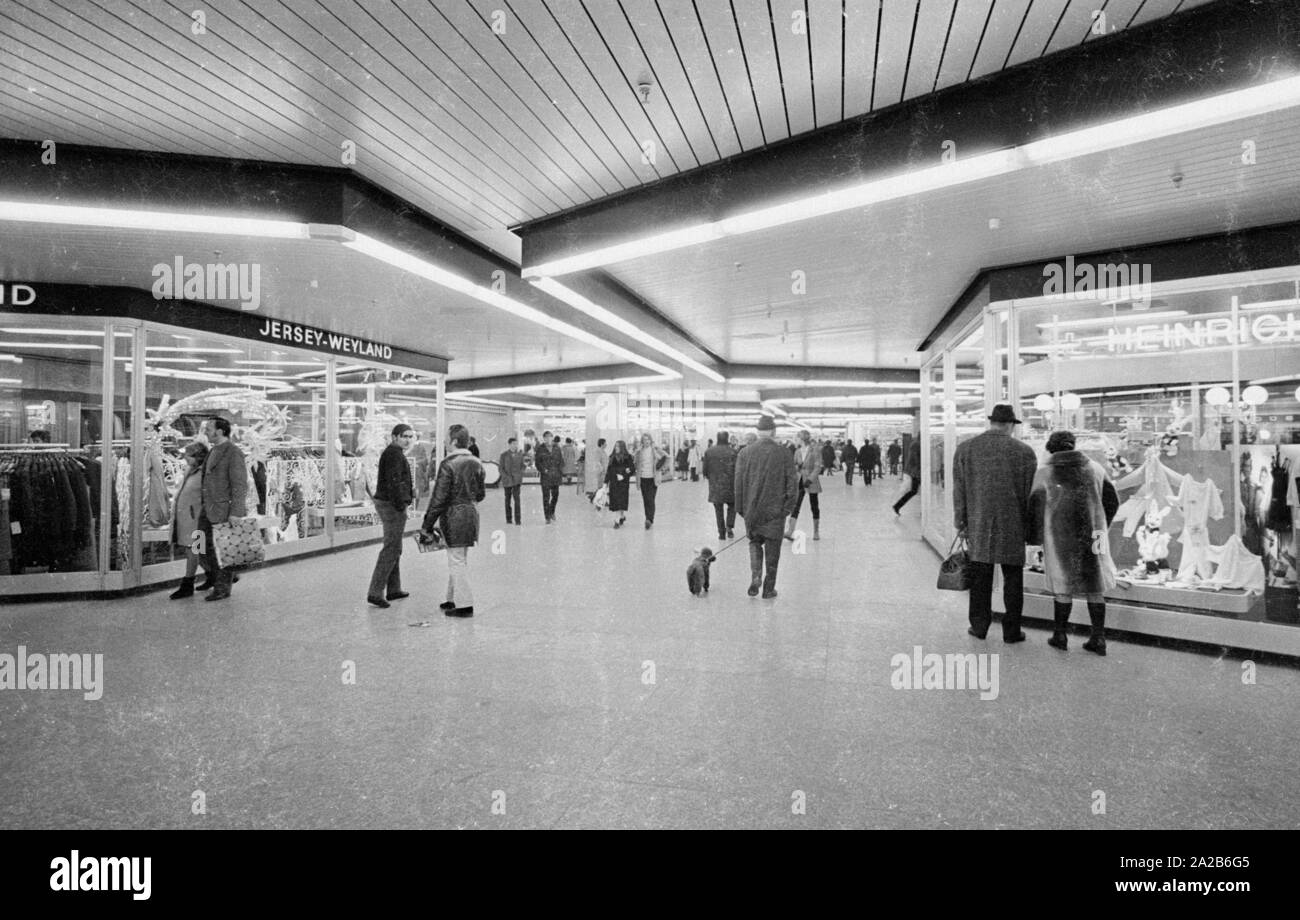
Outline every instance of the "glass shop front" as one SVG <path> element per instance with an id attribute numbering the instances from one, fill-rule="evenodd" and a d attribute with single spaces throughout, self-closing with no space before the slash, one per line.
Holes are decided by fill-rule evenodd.
<path id="1" fill-rule="evenodd" d="M 1015 432 L 1045 460 L 1047 436 L 1059 428 L 1075 432 L 1079 449 L 1105 467 L 1122 503 L 1106 537 L 1118 584 L 1107 597 L 1114 629 L 1294 655 L 1300 653 L 1300 598 L 1297 581 L 1300 470 L 1300 270 L 1299 266 L 1165 282 L 1134 289 L 1058 294 L 1002 301 L 990 300 L 987 287 L 972 300 L 972 318 L 923 367 L 923 523 L 925 538 L 945 554 L 955 537 L 947 472 L 957 445 L 985 430 L 993 404 L 1009 401 L 1023 423 Z M 1031 546 L 1027 554 L 1026 613 L 1051 619 L 1040 548 Z"/>
<path id="2" fill-rule="evenodd" d="M 320 341 L 334 340 L 347 353 L 340 355 L 294 346 L 313 339 L 310 328 L 188 303 L 184 310 L 152 312 L 204 320 L 180 326 L 89 310 L 80 315 L 0 312 L 0 596 L 119 591 L 175 580 L 183 574 L 192 533 L 180 495 L 192 470 L 185 447 L 202 439 L 202 423 L 213 416 L 228 419 L 248 469 L 247 514 L 257 516 L 268 561 L 379 539 L 383 533 L 372 502 L 379 457 L 395 424 L 406 421 L 425 437 L 407 453 L 417 483 L 427 479 L 442 450 L 426 438 L 441 427 L 442 373 L 428 370 L 444 359 L 425 360 L 408 352 L 321 331 Z M 412 508 L 411 530 L 418 528 L 418 509 Z M 414 366 L 394 365 L 384 354 Z"/>

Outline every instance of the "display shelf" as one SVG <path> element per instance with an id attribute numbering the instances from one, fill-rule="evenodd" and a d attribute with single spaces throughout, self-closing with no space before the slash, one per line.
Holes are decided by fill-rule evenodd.
<path id="1" fill-rule="evenodd" d="M 1238 619 L 1263 621 L 1265 612 L 1262 596 L 1248 594 L 1243 590 L 1226 588 L 1215 591 L 1134 583 L 1127 587 L 1119 585 L 1104 594 L 1108 601 L 1123 603 L 1182 608 L 1191 613 L 1206 613 L 1230 615 Z M 1048 594 L 1045 575 L 1027 570 L 1023 576 L 1026 593 Z"/>

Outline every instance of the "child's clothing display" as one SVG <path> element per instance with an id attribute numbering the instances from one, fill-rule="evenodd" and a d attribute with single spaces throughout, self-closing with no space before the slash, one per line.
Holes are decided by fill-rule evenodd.
<path id="1" fill-rule="evenodd" d="M 1179 492 L 1171 501 L 1183 511 L 1184 524 L 1179 541 L 1183 546 L 1183 553 L 1177 576 L 1181 580 L 1193 574 L 1201 578 L 1209 578 L 1213 573 L 1213 566 L 1209 556 L 1210 544 L 1207 519 L 1221 520 L 1225 513 L 1219 488 L 1209 479 L 1199 482 L 1188 475 L 1182 481 Z"/>

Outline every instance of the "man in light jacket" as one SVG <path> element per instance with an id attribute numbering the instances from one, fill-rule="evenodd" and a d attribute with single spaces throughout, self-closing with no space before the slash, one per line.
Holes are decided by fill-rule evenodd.
<path id="1" fill-rule="evenodd" d="M 998 404 L 989 417 L 989 430 L 957 446 L 953 460 L 954 527 L 966 539 L 974 576 L 969 595 L 969 634 L 983 640 L 992 622 L 991 602 L 994 566 L 1001 564 L 1006 612 L 1002 621 L 1003 642 L 1012 643 L 1027 639 L 1020 626 L 1023 603 L 1023 569 L 1027 538 L 1031 535 L 1030 500 L 1037 464 L 1035 451 L 1012 434 L 1019 421 L 1011 405 Z"/>
<path id="2" fill-rule="evenodd" d="M 747 594 L 752 597 L 757 596 L 761 585 L 763 598 L 768 599 L 777 597 L 775 585 L 786 516 L 794 510 L 799 478 L 793 458 L 789 451 L 774 440 L 775 424 L 770 416 L 762 416 L 757 425 L 757 440 L 743 449 L 737 456 L 734 484 L 738 512 L 745 522 L 749 543 L 751 582 Z"/>
<path id="3" fill-rule="evenodd" d="M 820 540 L 819 528 L 820 520 L 819 495 L 822 490 L 819 477 L 824 462 L 821 450 L 812 442 L 810 433 L 806 428 L 799 431 L 800 445 L 796 451 L 794 460 L 799 470 L 798 495 L 794 508 L 787 523 L 785 538 L 794 541 L 793 533 L 805 494 L 808 496 L 814 523 L 814 540 Z"/>
<path id="4" fill-rule="evenodd" d="M 212 526 L 227 523 L 233 517 L 245 517 L 248 473 L 245 457 L 230 439 L 231 425 L 227 419 L 215 417 L 204 422 L 203 433 L 212 447 L 204 461 L 199 526 L 204 536 L 207 567 L 213 582 L 213 588 L 205 597 L 206 602 L 230 598 L 233 575 L 229 568 L 223 568 L 218 564 Z"/>
<path id="5" fill-rule="evenodd" d="M 666 452 L 654 446 L 652 438 L 649 434 L 643 434 L 641 441 L 641 445 L 633 456 L 643 501 L 643 506 L 646 518 L 645 530 L 651 529 L 655 519 L 657 484 L 657 471 L 661 459 L 667 456 Z"/>
<path id="6" fill-rule="evenodd" d="M 524 466 L 523 454 L 520 450 L 517 438 L 511 437 L 508 441 L 507 448 L 499 457 L 500 476 L 500 485 L 504 492 L 506 524 L 522 525 L 522 516 L 520 502 L 520 491 L 523 480 Z"/>

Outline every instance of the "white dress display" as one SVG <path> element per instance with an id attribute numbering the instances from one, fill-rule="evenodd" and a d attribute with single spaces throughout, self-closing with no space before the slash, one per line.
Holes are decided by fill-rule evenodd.
<path id="1" fill-rule="evenodd" d="M 1201 578 L 1210 578 L 1213 573 L 1213 565 L 1209 555 L 1210 546 L 1208 526 L 1208 519 L 1221 520 L 1225 514 L 1220 491 L 1210 479 L 1199 482 L 1186 475 L 1182 482 L 1178 494 L 1172 498 L 1172 503 L 1183 511 L 1184 524 L 1179 541 L 1184 547 L 1177 578 L 1183 580 L 1194 574 Z"/>
<path id="2" fill-rule="evenodd" d="M 1122 490 L 1141 485 L 1138 491 L 1121 505 L 1114 518 L 1115 522 L 1124 521 L 1124 537 L 1132 537 L 1145 518 L 1153 500 L 1158 508 L 1166 508 L 1174 504 L 1174 489 L 1180 485 L 1184 477 L 1160 462 L 1158 448 L 1148 448 L 1144 464 L 1133 472 L 1115 482 L 1116 490 Z"/>

